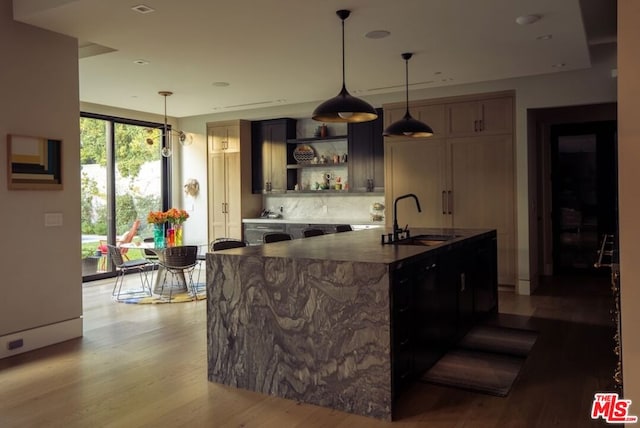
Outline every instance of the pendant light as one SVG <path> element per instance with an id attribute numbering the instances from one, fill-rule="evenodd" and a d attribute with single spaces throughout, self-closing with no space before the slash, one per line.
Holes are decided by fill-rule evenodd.
<path id="1" fill-rule="evenodd" d="M 326 101 L 319 105 L 313 112 L 312 117 L 314 120 L 324 122 L 337 122 L 350 123 L 371 121 L 377 119 L 377 114 L 373 106 L 365 101 L 350 95 L 346 88 L 345 81 L 345 54 L 344 31 L 344 22 L 350 15 L 350 10 L 338 10 L 336 13 L 342 21 L 342 88 L 337 96 Z"/>
<path id="2" fill-rule="evenodd" d="M 174 93 L 170 91 L 159 91 L 158 94 L 164 97 L 164 122 L 162 130 L 162 137 L 165 137 L 165 144 L 161 151 L 162 157 L 170 157 L 172 154 L 172 133 L 176 134 L 180 143 L 184 146 L 192 144 L 192 135 L 187 136 L 185 132 L 176 129 L 176 131 L 169 129 L 167 118 L 167 97 Z M 154 144 L 153 138 L 147 138 L 146 142 L 150 145 Z M 148 129 L 149 132 L 153 132 L 153 129 Z"/>
<path id="3" fill-rule="evenodd" d="M 406 76 L 406 111 L 404 117 L 388 126 L 383 132 L 383 136 L 388 137 L 421 138 L 429 137 L 433 135 L 433 131 L 430 126 L 413 118 L 409 112 L 408 83 L 408 60 L 412 57 L 412 53 L 403 53 L 401 57 L 405 60 Z"/>

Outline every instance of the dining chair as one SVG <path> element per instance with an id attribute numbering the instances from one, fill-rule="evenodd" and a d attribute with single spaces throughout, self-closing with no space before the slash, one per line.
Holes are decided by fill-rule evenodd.
<path id="1" fill-rule="evenodd" d="M 324 235 L 324 231 L 321 229 L 313 228 L 309 228 L 304 230 L 303 231 L 303 237 L 307 238 L 310 237 Z"/>
<path id="2" fill-rule="evenodd" d="M 212 252 L 226 249 L 235 248 L 246 247 L 248 244 L 244 241 L 238 239 L 232 238 L 217 238 L 209 244 L 209 250 Z M 202 269 L 202 266 L 206 260 L 206 253 L 201 253 L 199 252 L 197 256 L 199 267 L 198 274 L 196 282 L 196 289 L 200 283 L 200 273 Z"/>
<path id="3" fill-rule="evenodd" d="M 270 243 L 282 241 L 292 240 L 292 236 L 290 234 L 282 232 L 268 232 L 263 235 L 263 241 L 266 245 L 266 243 Z"/>
<path id="4" fill-rule="evenodd" d="M 352 231 L 353 230 L 351 226 L 347 224 L 342 224 L 344 225 L 336 225 L 336 231 L 337 233 L 344 232 Z"/>
<path id="5" fill-rule="evenodd" d="M 122 294 L 130 296 L 144 293 L 150 297 L 152 293 L 151 286 L 152 273 L 149 279 L 148 268 L 153 267 L 153 263 L 145 259 L 124 260 L 122 252 L 122 249 L 111 244 L 107 244 L 108 253 L 117 270 L 116 280 L 111 294 L 120 302 Z M 132 271 L 136 272 L 140 275 L 141 289 L 137 290 L 132 290 L 122 293 L 122 287 L 124 280 L 124 275 Z"/>
<path id="6" fill-rule="evenodd" d="M 172 298 L 175 281 L 186 286 L 188 293 L 196 300 L 198 300 L 197 291 L 193 282 L 193 274 L 197 264 L 197 260 L 198 246 L 194 245 L 182 246 L 168 247 L 158 252 L 158 263 L 163 272 L 164 277 L 160 289 L 160 295 L 164 296 L 164 288 L 170 276 L 169 291 L 169 302 L 171 302 Z"/>
<path id="7" fill-rule="evenodd" d="M 218 239 L 211 243 L 211 251 L 218 251 L 227 249 L 236 248 L 246 247 L 247 243 L 241 240 L 230 238 L 221 238 L 223 239 Z"/>

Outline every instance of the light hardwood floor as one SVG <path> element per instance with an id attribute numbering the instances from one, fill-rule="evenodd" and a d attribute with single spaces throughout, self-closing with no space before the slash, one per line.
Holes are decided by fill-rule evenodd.
<path id="1" fill-rule="evenodd" d="M 158 305 L 130 305 L 112 302 L 110 280 L 84 284 L 84 337 L 0 361 L 0 427 L 292 427 L 545 427 L 572 427 L 605 426 L 604 422 L 591 420 L 589 414 L 594 392 L 613 391 L 612 375 L 615 363 L 610 316 L 611 300 L 608 279 L 570 277 L 546 281 L 535 296 L 518 296 L 509 291 L 500 291 L 500 323 L 535 329 L 541 334 L 510 394 L 503 398 L 425 384 L 415 384 L 401 399 L 398 422 L 389 423 L 210 383 L 206 375 L 206 301 Z"/>

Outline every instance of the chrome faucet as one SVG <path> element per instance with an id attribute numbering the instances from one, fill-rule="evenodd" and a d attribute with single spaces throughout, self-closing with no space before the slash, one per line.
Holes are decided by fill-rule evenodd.
<path id="1" fill-rule="evenodd" d="M 416 195 L 411 193 L 412 194 L 406 194 L 398 197 L 394 200 L 393 215 L 393 241 L 397 241 L 399 238 L 399 234 L 404 230 L 399 228 L 397 220 L 397 202 L 402 199 L 409 198 L 414 198 L 418 212 L 421 212 L 421 209 L 419 201 Z"/>

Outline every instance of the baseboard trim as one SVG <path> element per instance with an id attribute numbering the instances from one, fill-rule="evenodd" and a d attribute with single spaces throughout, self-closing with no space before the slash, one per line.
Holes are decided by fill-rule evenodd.
<path id="1" fill-rule="evenodd" d="M 0 359 L 30 351 L 75 338 L 82 337 L 83 331 L 83 323 L 82 318 L 77 318 L 64 321 L 3 336 L 0 336 Z M 22 340 L 22 345 L 14 349 L 10 349 L 10 343 L 19 341 Z"/>

